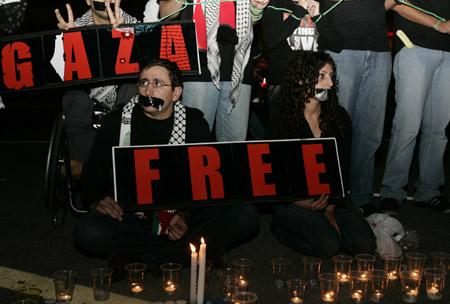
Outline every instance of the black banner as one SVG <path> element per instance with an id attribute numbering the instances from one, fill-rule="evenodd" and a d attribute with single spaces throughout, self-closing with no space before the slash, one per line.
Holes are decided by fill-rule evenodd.
<path id="1" fill-rule="evenodd" d="M 333 197 L 344 197 L 344 191 L 336 143 L 334 138 L 325 138 L 321 139 L 261 141 L 175 145 L 119 147 L 113 147 L 115 198 L 125 210 L 170 209 L 181 207 L 248 202 L 295 200 L 320 196 L 323 192 Z"/>
<path id="2" fill-rule="evenodd" d="M 180 21 L 176 22 L 153 23 L 124 25 L 116 28 L 106 25 L 77 28 L 67 31 L 54 31 L 12 36 L 0 40 L 1 62 L 1 70 L 0 93 L 22 90 L 85 83 L 91 83 L 122 78 L 135 78 L 137 73 L 152 59 L 161 58 L 166 58 L 177 63 L 184 74 L 199 74 L 199 66 L 195 27 L 192 21 Z"/>

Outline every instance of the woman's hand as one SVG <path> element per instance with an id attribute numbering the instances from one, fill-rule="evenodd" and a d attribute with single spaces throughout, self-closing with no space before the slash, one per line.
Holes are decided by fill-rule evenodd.
<path id="1" fill-rule="evenodd" d="M 340 237 L 341 235 L 341 234 L 339 226 L 334 216 L 334 211 L 336 207 L 336 205 L 328 205 L 325 210 L 324 214 L 327 219 L 330 223 L 337 231 L 339 235 Z"/>
<path id="2" fill-rule="evenodd" d="M 106 0 L 107 6 L 106 4 L 106 9 L 110 22 L 110 23 L 114 28 L 122 24 L 124 24 L 124 19 L 120 14 L 120 0 L 116 0 L 114 4 L 115 8 L 114 12 L 113 13 L 110 7 L 110 1 L 112 0 Z"/>
<path id="3" fill-rule="evenodd" d="M 325 194 L 322 194 L 318 199 L 302 200 L 293 202 L 294 205 L 302 208 L 314 211 L 324 209 L 327 205 L 329 196 Z"/>
<path id="4" fill-rule="evenodd" d="M 108 196 L 96 203 L 91 206 L 91 211 L 96 211 L 105 214 L 107 214 L 116 219 L 120 221 L 124 220 L 123 219 L 123 211 L 119 204 L 112 198 Z"/>
<path id="5" fill-rule="evenodd" d="M 57 25 L 59 29 L 64 30 L 69 30 L 70 28 L 74 28 L 75 26 L 73 14 L 70 4 L 67 3 L 66 6 L 68 17 L 68 21 L 66 22 L 64 18 L 62 16 L 59 10 L 60 9 L 55 9 L 55 15 L 57 19 L 58 23 Z"/>

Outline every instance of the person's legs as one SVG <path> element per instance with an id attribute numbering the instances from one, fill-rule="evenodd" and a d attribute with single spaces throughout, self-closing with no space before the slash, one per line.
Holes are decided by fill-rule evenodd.
<path id="1" fill-rule="evenodd" d="M 220 96 L 221 91 L 218 90 L 212 82 L 185 82 L 183 85 L 182 99 L 181 101 L 183 105 L 201 110 L 203 112 L 204 116 L 208 123 L 211 131 L 214 125 L 216 114 Z"/>
<path id="2" fill-rule="evenodd" d="M 366 219 L 354 208 L 341 207 L 336 209 L 334 214 L 340 228 L 341 234 L 341 251 L 342 251 L 350 255 L 354 255 L 362 253 L 367 253 L 369 254 L 374 252 L 376 248 L 375 238 L 372 229 Z"/>
<path id="3" fill-rule="evenodd" d="M 239 97 L 234 108 L 233 108 L 229 114 L 230 101 L 229 96 L 231 82 L 225 81 L 221 81 L 220 84 L 221 89 L 220 92 L 220 101 L 217 109 L 215 131 L 217 141 L 221 142 L 226 141 L 244 141 L 246 138 L 248 125 L 251 93 L 251 85 L 242 84 L 240 90 Z"/>
<path id="4" fill-rule="evenodd" d="M 331 225 L 322 212 L 318 211 L 313 211 L 298 207 L 292 204 L 288 206 L 275 206 L 272 227 L 272 231 L 278 240 L 282 243 L 290 247 L 303 254 L 324 258 L 328 258 L 338 253 L 341 247 L 341 241 L 336 229 Z"/>
<path id="5" fill-rule="evenodd" d="M 74 235 L 75 243 L 85 250 L 92 254 L 106 256 L 114 254 L 128 256 L 139 257 L 146 252 L 152 252 L 160 249 L 166 245 L 167 241 L 166 237 L 160 237 L 152 234 L 152 225 L 148 220 L 140 219 L 135 215 L 125 214 L 122 223 L 108 215 L 99 213 L 90 213 L 78 219 L 74 231 Z"/>
<path id="6" fill-rule="evenodd" d="M 449 100 L 450 92 L 450 87 L 449 83 L 450 75 L 450 52 L 437 51 L 433 50 L 426 50 L 426 60 L 429 64 L 428 68 L 434 72 L 426 101 L 423 115 L 421 135 L 419 151 L 419 178 L 416 183 L 415 201 L 426 201 L 440 195 L 439 187 L 445 184 L 445 177 L 443 159 L 447 144 L 446 129 L 450 120 L 450 104 Z M 434 60 L 433 65 L 429 60 Z"/>
<path id="7" fill-rule="evenodd" d="M 424 106 L 430 87 L 434 72 L 434 68 L 430 66 L 432 60 L 428 60 L 425 49 L 418 47 L 411 49 L 403 48 L 396 56 L 394 62 L 394 74 L 396 82 L 396 102 L 395 115 L 393 119 L 392 127 L 385 170 L 382 182 L 380 193 L 382 199 L 391 198 L 395 199 L 399 203 L 405 199 L 407 194 L 405 188 L 407 184 L 417 136 L 421 126 L 422 117 Z M 428 141 L 424 137 L 421 141 Z"/>
<path id="8" fill-rule="evenodd" d="M 373 198 L 373 184 L 375 161 L 375 154 L 381 144 L 384 122 L 387 93 L 390 80 L 392 63 L 390 52 L 356 51 L 345 50 L 340 54 L 331 53 L 336 62 L 339 81 L 339 101 L 348 111 L 352 120 L 352 152 L 350 174 L 350 202 L 356 208 L 372 202 Z"/>

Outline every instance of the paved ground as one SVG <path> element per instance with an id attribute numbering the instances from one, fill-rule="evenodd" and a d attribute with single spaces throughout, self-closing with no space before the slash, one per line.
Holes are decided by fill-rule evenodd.
<path id="1" fill-rule="evenodd" d="M 49 276 L 58 269 L 72 269 L 79 273 L 73 303 L 93 303 L 89 271 L 94 268 L 106 266 L 106 261 L 85 256 L 73 247 L 72 229 L 76 220 L 72 215 L 67 215 L 67 222 L 60 228 L 55 230 L 50 224 L 50 216 L 43 203 L 44 171 L 47 153 L 51 122 L 54 115 L 59 111 L 58 107 L 47 104 L 44 111 L 38 107 L 31 107 L 26 110 L 13 107 L 6 111 L 0 111 L 1 136 L 0 141 L 0 224 L 1 238 L 0 263 L 0 303 L 11 303 L 14 291 L 26 287 L 37 287 L 43 290 L 43 297 L 50 300 L 54 298 L 53 284 Z M 263 214 L 261 218 L 261 231 L 250 243 L 232 250 L 228 254 L 228 261 L 238 257 L 247 257 L 254 261 L 252 280 L 249 289 L 259 296 L 258 304 L 285 303 L 285 294 L 275 289 L 272 284 L 269 272 L 269 260 L 274 257 L 285 257 L 292 261 L 290 278 L 301 277 L 301 255 L 277 242 L 269 230 L 270 214 Z M 402 206 L 398 219 L 408 228 L 417 230 L 422 240 L 422 245 L 417 251 L 428 255 L 434 251 L 450 251 L 450 240 L 448 234 L 450 227 L 449 215 L 437 213 L 430 209 L 420 209 L 413 206 L 411 202 L 407 202 Z M 180 294 L 170 297 L 163 293 L 161 280 L 154 279 L 150 274 L 146 278 L 146 289 L 142 295 L 134 297 L 129 294 L 125 282 L 118 282 L 112 286 L 113 297 L 106 303 L 137 303 L 187 299 L 189 295 L 189 269 L 182 269 Z M 389 285 L 389 291 L 384 303 L 402 303 L 398 282 Z M 428 300 L 422 285 L 418 303 L 450 303 L 450 287 L 447 288 L 441 301 Z M 377 186 L 383 169 L 387 141 L 380 151 L 377 167 Z M 305 303 L 319 303 L 319 289 L 307 289 Z M 213 270 L 211 284 L 206 296 L 218 297 L 217 280 L 217 272 Z M 340 291 L 338 303 L 350 303 L 347 287 L 343 286 Z M 331 260 L 324 260 L 322 272 L 331 271 Z M 37 114 L 46 122 L 36 123 L 30 118 Z M 381 260 L 377 259 L 376 268 L 382 268 Z M 18 125 L 19 117 L 25 118 Z M 414 177 L 416 169 L 410 174 Z"/>

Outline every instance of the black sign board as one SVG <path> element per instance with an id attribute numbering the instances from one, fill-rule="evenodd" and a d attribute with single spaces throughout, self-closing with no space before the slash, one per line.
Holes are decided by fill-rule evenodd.
<path id="1" fill-rule="evenodd" d="M 344 191 L 336 143 L 334 138 L 323 138 L 319 139 L 260 141 L 174 145 L 113 147 L 115 198 L 125 210 L 170 209 L 183 207 L 248 202 L 295 200 L 299 199 L 320 196 L 323 192 L 333 197 L 344 197 Z"/>
<path id="2" fill-rule="evenodd" d="M 183 74 L 199 74 L 200 70 L 195 28 L 195 24 L 191 21 L 173 22 L 136 24 L 129 24 L 114 28 L 108 25 L 104 25 L 76 28 L 66 31 L 54 31 L 12 36 L 0 39 L 1 66 L 0 93 L 31 89 L 54 87 L 84 83 L 90 83 L 122 78 L 136 78 L 136 74 L 152 59 L 161 58 L 166 58 L 177 63 Z"/>

